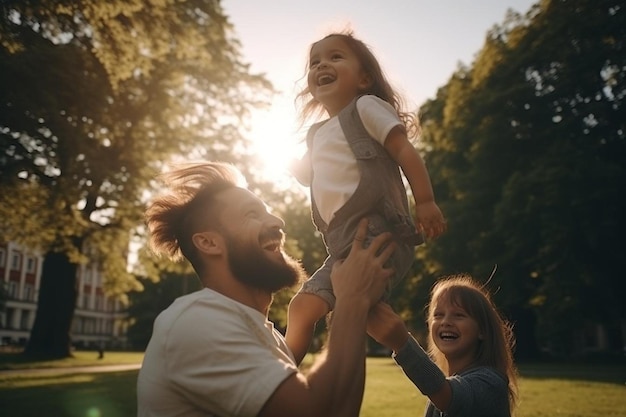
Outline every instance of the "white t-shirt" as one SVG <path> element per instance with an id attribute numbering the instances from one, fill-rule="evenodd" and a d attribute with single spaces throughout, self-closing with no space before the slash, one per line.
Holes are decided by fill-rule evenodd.
<path id="1" fill-rule="evenodd" d="M 147 348 L 137 384 L 138 417 L 195 416 L 256 416 L 269 398 L 283 381 L 297 370 L 294 359 L 283 338 L 262 313 L 206 288 L 197 292 L 179 298 L 158 316 L 155 322 L 152 337 Z"/>
<path id="2" fill-rule="evenodd" d="M 315 133 L 310 150 L 311 160 L 314 173 L 311 188 L 320 214 L 325 223 L 329 224 L 337 210 L 343 206 L 356 190 L 360 179 L 356 159 L 341 128 L 338 117 L 334 116 L 324 123 Z M 383 146 L 389 132 L 395 127 L 402 124 L 395 110 L 390 104 L 375 96 L 365 95 L 358 99 L 356 105 L 363 124 L 368 133 Z"/>

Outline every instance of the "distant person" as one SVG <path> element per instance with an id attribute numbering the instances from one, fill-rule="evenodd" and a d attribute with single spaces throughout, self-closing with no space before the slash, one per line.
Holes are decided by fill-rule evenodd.
<path id="1" fill-rule="evenodd" d="M 241 173 L 231 165 L 207 162 L 187 164 L 165 175 L 165 192 L 150 203 L 146 215 L 153 250 L 174 258 L 183 256 L 190 262 L 204 286 L 202 290 L 179 298 L 157 317 L 137 381 L 138 417 L 197 416 L 277 417 L 286 416 L 358 416 L 364 390 L 366 325 L 369 309 L 382 297 L 393 271 L 384 266 L 396 246 L 389 242 L 389 234 L 379 236 L 365 249 L 363 243 L 367 226 L 366 220 L 356 230 L 351 250 L 344 262 L 337 263 L 332 274 L 337 301 L 326 354 L 318 357 L 307 376 L 298 371 L 296 362 L 284 339 L 267 317 L 274 292 L 297 283 L 304 273 L 300 265 L 283 252 L 283 221 L 269 212 L 264 202 L 247 189 Z"/>
<path id="2" fill-rule="evenodd" d="M 424 417 L 472 417 L 479 416 L 510 417 L 515 409 L 517 397 L 517 372 L 512 355 L 514 337 L 511 326 L 498 312 L 487 291 L 467 275 L 450 277 L 437 281 L 432 290 L 428 311 L 429 345 L 428 355 L 410 334 L 401 318 L 386 304 L 381 302 L 372 309 L 368 323 L 368 333 L 377 341 L 392 350 L 394 359 L 420 391 L 429 398 Z"/>
<path id="3" fill-rule="evenodd" d="M 329 255 L 324 264 L 302 287 L 290 303 L 286 339 L 298 362 L 304 357 L 311 343 L 315 324 L 334 308 L 335 302 L 330 276 L 333 264 L 347 255 L 359 220 L 365 216 L 370 220 L 365 245 L 381 232 L 391 232 L 398 247 L 391 260 L 397 279 L 407 274 L 415 258 L 415 246 L 423 243 L 424 238 L 435 238 L 446 230 L 446 222 L 436 203 L 428 172 L 420 155 L 408 139 L 419 131 L 415 116 L 402 110 L 400 95 L 389 85 L 376 58 L 365 44 L 348 33 L 333 33 L 314 43 L 310 48 L 306 88 L 298 96 L 307 101 L 302 112 L 303 121 L 313 114 L 326 114 L 329 118 L 312 126 L 307 133 L 307 154 L 291 168 L 299 182 L 310 187 L 313 221 L 323 236 Z M 410 184 L 415 202 L 415 223 L 412 219 L 400 168 Z"/>

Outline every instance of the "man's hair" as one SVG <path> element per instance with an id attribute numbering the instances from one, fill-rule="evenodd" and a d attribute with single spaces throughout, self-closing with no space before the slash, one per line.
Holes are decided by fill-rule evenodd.
<path id="1" fill-rule="evenodd" d="M 178 260 L 185 256 L 198 272 L 201 267 L 200 260 L 192 241 L 193 234 L 208 228 L 219 228 L 220 206 L 215 198 L 220 192 L 228 189 L 240 187 L 245 188 L 247 183 L 240 171 L 231 164 L 220 162 L 192 162 L 172 166 L 171 170 L 163 174 L 159 178 L 164 186 L 163 192 L 152 200 L 148 206 L 145 215 L 146 223 L 150 232 L 150 246 L 156 254 L 168 256 L 171 260 Z"/>

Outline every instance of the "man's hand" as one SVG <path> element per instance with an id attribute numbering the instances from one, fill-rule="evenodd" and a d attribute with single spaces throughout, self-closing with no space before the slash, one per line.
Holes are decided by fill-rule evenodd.
<path id="1" fill-rule="evenodd" d="M 381 298 L 390 278 L 394 272 L 392 268 L 386 268 L 384 265 L 396 248 L 396 244 L 392 242 L 390 233 L 384 233 L 376 237 L 367 248 L 362 247 L 365 239 L 367 230 L 367 220 L 365 219 L 360 222 L 349 254 L 345 260 L 336 262 L 331 273 L 331 279 L 335 295 L 338 300 L 346 297 L 365 300 L 370 307 Z"/>

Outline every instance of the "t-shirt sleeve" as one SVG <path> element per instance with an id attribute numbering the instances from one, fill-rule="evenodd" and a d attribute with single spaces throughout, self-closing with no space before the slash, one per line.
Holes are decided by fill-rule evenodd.
<path id="1" fill-rule="evenodd" d="M 364 95 L 358 99 L 356 104 L 360 117 L 365 128 L 370 135 L 382 145 L 383 145 L 390 131 L 398 125 L 402 126 L 402 123 L 393 107 L 388 103 L 378 97 L 371 95 Z"/>
<path id="2" fill-rule="evenodd" d="M 180 315 L 167 338 L 166 347 L 167 369 L 173 385 L 194 405 L 210 414 L 223 415 L 256 416 L 269 398 L 283 381 L 298 370 L 287 355 L 271 344 L 271 334 L 256 334 L 241 316 L 242 312 L 224 305 L 212 305 L 210 309 L 202 307 L 202 302 L 197 302 Z M 259 340 L 260 336 L 268 336 L 268 341 Z"/>

